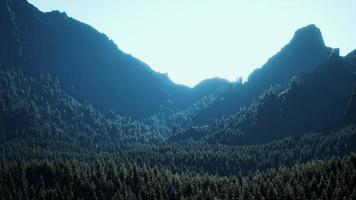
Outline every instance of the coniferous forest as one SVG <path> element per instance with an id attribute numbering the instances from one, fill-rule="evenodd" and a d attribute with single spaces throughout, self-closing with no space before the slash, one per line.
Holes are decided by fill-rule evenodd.
<path id="1" fill-rule="evenodd" d="M 123 52 L 106 36 L 93 28 L 58 11 L 43 13 L 25 0 L 0 0 L 0 199 L 8 200 L 27 199 L 193 199 L 341 199 L 356 199 L 356 49 L 345 56 L 339 56 L 339 49 L 329 47 L 324 42 L 321 31 L 316 25 L 310 24 L 295 31 L 293 38 L 263 65 L 250 74 L 247 82 L 239 80 L 231 82 L 216 78 L 203 81 L 193 88 L 175 84 L 166 75 L 154 71 L 146 64 L 130 55 Z"/>

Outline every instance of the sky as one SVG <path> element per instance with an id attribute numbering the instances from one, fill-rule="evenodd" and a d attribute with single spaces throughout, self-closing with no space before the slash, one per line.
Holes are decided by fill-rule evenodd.
<path id="1" fill-rule="evenodd" d="M 216 0 L 28 0 L 41 10 L 46 11 L 58 10 L 66 13 L 70 16 L 92 26 L 112 39 L 121 50 L 132 55 L 146 63 L 154 70 L 168 75 L 176 83 L 192 86 L 207 78 L 219 77 L 234 81 L 240 76 L 246 81 L 249 74 L 256 68 L 260 67 L 272 56 L 288 43 L 296 30 L 309 24 L 315 24 L 320 28 L 327 46 L 340 48 L 341 55 L 345 55 L 356 48 L 356 0 Z"/>

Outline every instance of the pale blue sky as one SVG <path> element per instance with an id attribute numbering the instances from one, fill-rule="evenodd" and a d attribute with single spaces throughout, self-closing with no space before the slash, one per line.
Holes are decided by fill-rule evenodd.
<path id="1" fill-rule="evenodd" d="M 120 49 L 140 59 L 151 66 L 155 70 L 167 74 L 175 82 L 192 86 L 204 79 L 214 77 L 220 77 L 233 80 L 240 76 L 246 78 L 253 69 L 261 66 L 270 57 L 282 48 L 292 37 L 295 30 L 311 23 L 316 24 L 321 30 L 327 45 L 333 47 L 339 47 L 343 56 L 356 48 L 356 0 L 248 0 L 244 1 L 240 0 L 28 0 L 43 11 L 59 10 L 64 11 L 70 16 L 91 25 L 98 30 L 106 34 L 113 39 Z"/>

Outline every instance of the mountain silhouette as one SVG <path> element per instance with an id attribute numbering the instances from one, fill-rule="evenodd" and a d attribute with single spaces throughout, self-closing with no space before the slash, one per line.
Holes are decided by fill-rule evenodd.
<path id="1" fill-rule="evenodd" d="M 248 87 L 254 87 L 260 91 L 272 84 L 278 83 L 285 87 L 292 76 L 298 76 L 312 71 L 322 63 L 326 61 L 330 55 L 331 51 L 331 48 L 325 46 L 323 38 L 320 29 L 312 24 L 297 30 L 290 42 L 275 55 L 268 60 L 261 68 L 254 70 L 248 78 L 248 81 L 246 85 L 251 85 Z"/>
<path id="2" fill-rule="evenodd" d="M 216 77 L 216 78 L 207 79 L 200 82 L 196 85 L 193 87 L 194 93 L 197 98 L 196 97 L 197 101 L 200 97 L 207 95 L 205 94 L 217 94 L 225 92 L 229 87 L 231 84 L 230 82 L 225 79 L 219 78 Z"/>
<path id="3" fill-rule="evenodd" d="M 356 49 L 346 56 L 339 56 L 339 49 L 331 49 L 324 44 L 321 32 L 315 25 L 309 25 L 296 31 L 291 41 L 259 68 L 254 71 L 244 83 L 240 77 L 235 83 L 219 78 L 205 79 L 192 88 L 176 84 L 165 74 L 156 72 L 143 62 L 120 50 L 107 36 L 91 27 L 57 11 L 43 13 L 25 0 L 0 0 L 0 199 L 214 199 L 218 197 L 222 199 L 356 199 Z"/>
<path id="4" fill-rule="evenodd" d="M 320 65 L 312 72 L 291 79 L 286 89 L 282 89 L 281 85 L 275 85 L 266 90 L 248 106 L 243 108 L 238 112 L 227 118 L 222 118 L 208 127 L 204 126 L 198 126 L 184 130 L 170 138 L 170 141 L 205 140 L 213 143 L 234 144 L 251 144 L 262 143 L 286 137 L 301 137 L 303 133 L 335 129 L 355 122 L 356 105 L 355 101 L 356 95 L 356 58 L 354 51 L 344 57 L 334 55 L 326 62 Z"/>
<path id="5" fill-rule="evenodd" d="M 228 116 L 238 111 L 243 106 L 248 106 L 254 98 L 258 98 L 260 94 L 274 84 L 279 84 L 282 88 L 286 88 L 291 78 L 295 76 L 299 76 L 313 71 L 321 64 L 328 60 L 332 51 L 332 48 L 325 46 L 321 32 L 314 24 L 298 29 L 289 43 L 267 61 L 262 67 L 255 70 L 250 74 L 247 81 L 243 83 L 238 83 L 225 93 L 220 95 L 212 105 L 196 114 L 196 123 L 200 124 L 217 119 L 223 116 Z"/>
<path id="6" fill-rule="evenodd" d="M 0 61 L 1 67 L 23 66 L 24 72 L 37 77 L 41 74 L 50 74 L 60 80 L 64 89 L 78 99 L 85 101 L 104 111 L 113 110 L 125 115 L 139 117 L 146 116 L 159 111 L 166 106 L 177 108 L 186 106 L 207 94 L 200 91 L 196 92 L 185 86 L 175 84 L 166 75 L 155 72 L 146 64 L 130 55 L 123 52 L 105 35 L 99 32 L 92 27 L 67 16 L 66 13 L 55 11 L 44 13 L 40 11 L 25 0 L 5 0 L 0 2 L 0 25 L 2 30 L 0 34 L 1 48 Z"/>
<path id="7" fill-rule="evenodd" d="M 331 49 L 325 46 L 320 30 L 314 25 L 310 25 L 297 30 L 291 41 L 260 68 L 255 70 L 249 77 L 247 82 L 235 88 L 226 81 L 218 79 L 202 82 L 192 89 L 182 85 L 175 84 L 164 74 L 157 73 L 146 64 L 121 50 L 104 34 L 99 32 L 89 25 L 80 22 L 58 11 L 44 13 L 40 11 L 25 0 L 6 0 L 0 2 L 0 25 L 2 29 L 0 36 L 1 45 L 0 62 L 2 67 L 22 66 L 25 72 L 32 76 L 50 74 L 60 80 L 64 90 L 79 100 L 87 102 L 104 111 L 113 110 L 122 114 L 137 117 L 147 116 L 159 112 L 164 112 L 166 107 L 177 109 L 181 109 L 193 104 L 205 96 L 212 95 L 219 95 L 223 97 L 206 110 L 202 110 L 201 114 L 197 117 L 198 121 L 206 121 L 238 111 L 240 107 L 249 103 L 272 84 L 280 84 L 285 88 L 291 77 L 313 71 L 320 64 L 328 59 Z"/>

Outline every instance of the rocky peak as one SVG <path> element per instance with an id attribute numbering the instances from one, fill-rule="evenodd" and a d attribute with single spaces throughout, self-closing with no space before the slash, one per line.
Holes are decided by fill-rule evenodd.
<path id="1" fill-rule="evenodd" d="M 296 31 L 290 43 L 290 44 L 299 46 L 301 45 L 311 47 L 321 48 L 325 47 L 325 44 L 323 39 L 322 34 L 319 28 L 313 24 L 312 24 L 301 28 Z"/>

